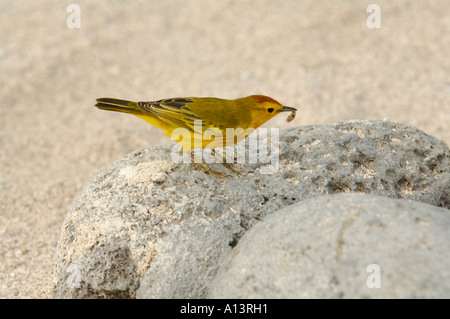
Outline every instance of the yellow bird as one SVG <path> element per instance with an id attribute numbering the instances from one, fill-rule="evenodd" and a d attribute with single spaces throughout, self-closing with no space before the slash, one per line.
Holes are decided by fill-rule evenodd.
<path id="1" fill-rule="evenodd" d="M 173 98 L 147 102 L 135 102 L 111 98 L 99 98 L 95 106 L 101 109 L 132 114 L 163 130 L 163 135 L 174 137 L 175 141 L 181 144 L 184 152 L 188 152 L 192 149 L 199 148 L 216 148 L 235 144 L 245 139 L 257 128 L 281 112 L 296 112 L 295 108 L 284 106 L 270 97 L 262 95 L 252 95 L 247 97 L 231 100 L 207 97 L 203 98 L 194 97 L 184 98 Z M 185 136 L 174 134 L 178 132 L 190 132 L 190 139 Z"/>
<path id="2" fill-rule="evenodd" d="M 291 116 L 295 115 L 296 109 L 288 106 L 284 106 L 272 98 L 261 95 L 252 95 L 247 97 L 231 100 L 207 97 L 203 98 L 194 97 L 184 98 L 173 98 L 147 102 L 139 102 L 110 98 L 99 98 L 95 106 L 101 109 L 132 114 L 163 130 L 163 135 L 169 136 L 181 145 L 183 152 L 188 152 L 192 149 L 199 148 L 209 148 L 213 149 L 235 144 L 245 139 L 260 126 L 281 112 L 291 112 Z M 213 171 L 210 167 L 196 163 L 194 156 L 191 152 L 191 157 L 195 166 L 199 169 L 217 177 L 227 177 L 226 173 Z M 222 162 L 225 167 L 238 174 L 228 163 Z"/>

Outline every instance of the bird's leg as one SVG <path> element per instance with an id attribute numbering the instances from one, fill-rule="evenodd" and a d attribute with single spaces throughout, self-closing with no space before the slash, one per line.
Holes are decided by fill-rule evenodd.
<path id="1" fill-rule="evenodd" d="M 223 172 L 218 172 L 213 170 L 206 164 L 202 162 L 201 163 L 197 163 L 195 160 L 195 158 L 194 153 L 191 153 L 191 157 L 192 163 L 196 169 L 197 169 L 211 175 L 212 176 L 219 178 L 222 178 L 229 177 L 229 175 Z"/>
<path id="2" fill-rule="evenodd" d="M 238 175 L 241 175 L 241 173 L 233 168 L 231 164 L 230 164 L 226 161 L 226 157 L 224 153 L 222 153 L 222 162 L 223 166 L 224 166 L 229 170 L 234 173 Z M 237 158 L 235 154 L 233 154 L 234 158 L 233 162 L 234 164 L 237 160 Z"/>
<path id="3" fill-rule="evenodd" d="M 238 175 L 241 175 L 241 173 L 233 168 L 229 163 L 225 162 L 221 163 L 229 170 L 233 172 Z"/>

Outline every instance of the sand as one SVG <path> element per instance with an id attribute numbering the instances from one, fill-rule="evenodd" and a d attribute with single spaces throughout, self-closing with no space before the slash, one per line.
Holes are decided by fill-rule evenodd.
<path id="1" fill-rule="evenodd" d="M 68 2 L 54 0 L 26 1 L 2 0 L 0 6 L 0 298 L 51 298 L 52 271 L 55 251 L 62 223 L 75 197 L 90 176 L 116 159 L 136 149 L 159 143 L 173 143 L 167 138 L 159 135 L 160 130 L 133 116 L 97 110 L 94 106 L 97 97 L 114 97 L 135 100 L 151 100 L 181 96 L 208 96 L 235 98 L 253 94 L 269 95 L 284 104 L 299 108 L 295 120 L 287 124 L 285 116 L 279 116 L 266 125 L 280 128 L 303 125 L 329 123 L 352 119 L 385 119 L 414 126 L 446 142 L 450 143 L 450 60 L 450 1 L 377 1 L 381 9 L 381 28 L 368 28 L 366 7 L 375 1 L 287 1 L 177 1 L 75 1 L 81 7 L 81 29 L 69 29 L 66 23 Z"/>

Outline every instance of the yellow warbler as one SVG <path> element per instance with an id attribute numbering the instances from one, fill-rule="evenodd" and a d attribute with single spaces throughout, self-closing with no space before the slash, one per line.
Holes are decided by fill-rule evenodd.
<path id="1" fill-rule="evenodd" d="M 284 106 L 272 98 L 261 95 L 252 95 L 247 97 L 231 100 L 207 97 L 203 98 L 194 97 L 184 98 L 174 98 L 148 102 L 135 102 L 111 98 L 99 98 L 95 106 L 101 109 L 120 112 L 129 113 L 141 118 L 153 125 L 164 130 L 164 135 L 174 138 L 176 142 L 181 143 L 184 153 L 196 148 L 211 148 L 222 147 L 240 142 L 247 137 L 257 128 L 281 112 L 296 112 L 295 108 Z M 190 132 L 189 139 L 184 135 L 176 134 L 178 132 Z"/>

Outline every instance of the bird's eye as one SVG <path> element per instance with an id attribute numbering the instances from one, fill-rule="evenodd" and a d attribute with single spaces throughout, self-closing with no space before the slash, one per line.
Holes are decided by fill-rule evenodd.
<path id="1" fill-rule="evenodd" d="M 269 108 L 266 110 L 270 113 L 272 113 L 274 110 L 274 108 Z"/>

